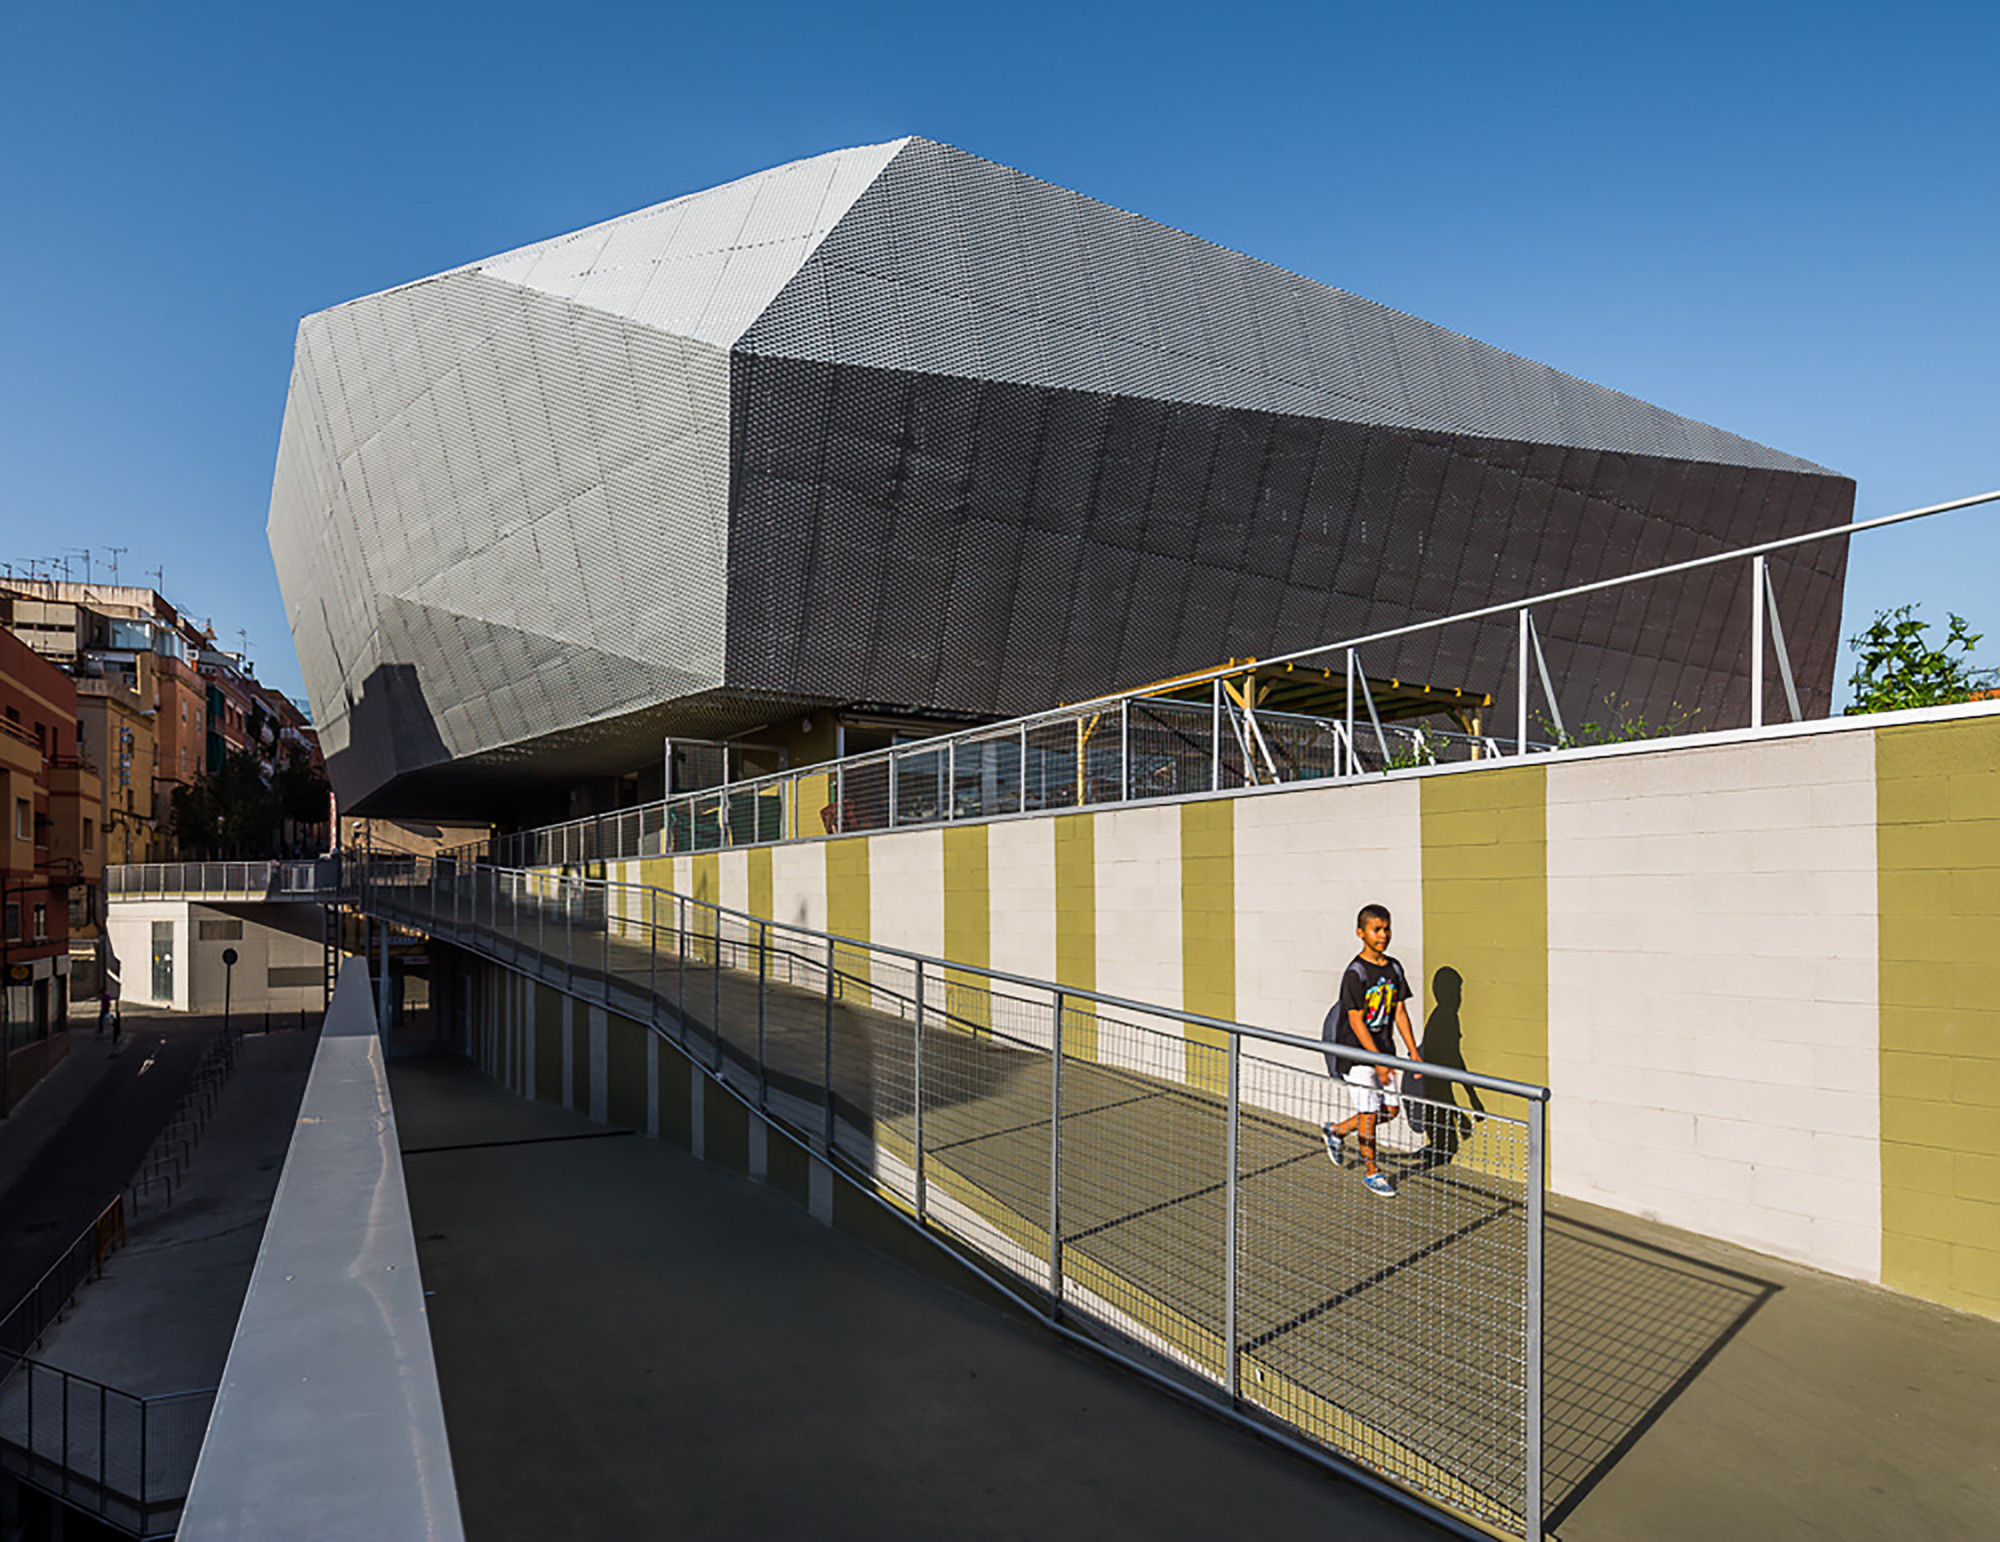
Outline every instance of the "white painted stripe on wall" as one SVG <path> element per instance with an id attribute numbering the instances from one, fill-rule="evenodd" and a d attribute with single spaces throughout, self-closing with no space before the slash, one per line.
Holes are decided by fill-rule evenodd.
<path id="1" fill-rule="evenodd" d="M 1827 735 L 1550 766 L 1548 773 L 1550 1078 L 1557 1095 L 1552 1181 L 1558 1190 L 1873 1282 L 1881 1265 L 1876 845 L 1873 735 Z"/>
<path id="2" fill-rule="evenodd" d="M 1097 987 L 1100 992 L 1177 1008 L 1183 1005 L 1180 808 L 1168 807 L 1118 809 L 1097 814 L 1094 821 L 1096 909 Z M 1183 1026 L 1173 1020 L 1146 1020 L 1159 1032 L 1135 1036 L 1100 1031 L 1099 1058 L 1177 1080 L 1184 1075 Z"/>
<path id="3" fill-rule="evenodd" d="M 988 826 L 990 967 L 1039 979 L 1054 980 L 1056 972 L 1056 923 L 1054 819 L 1000 821 Z"/>
<path id="4" fill-rule="evenodd" d="M 718 885 L 717 900 L 723 907 L 743 912 L 749 912 L 749 853 L 740 848 L 721 852 L 718 867 Z"/>
<path id="5" fill-rule="evenodd" d="M 871 941 L 935 956 L 943 954 L 944 921 L 943 908 L 943 831 L 938 827 L 869 837 Z"/>
<path id="6" fill-rule="evenodd" d="M 826 842 L 809 843 L 772 847 L 772 906 L 775 920 L 821 932 L 826 930 Z"/>
<path id="7" fill-rule="evenodd" d="M 1236 802 L 1235 851 L 1237 1018 L 1252 1025 L 1317 1038 L 1346 966 L 1358 950 L 1353 917 L 1363 904 L 1384 903 L 1393 915 L 1392 954 L 1401 961 L 1419 998 L 1411 1017 L 1420 1032 L 1424 983 L 1421 796 L 1418 783 L 1408 781 L 1301 790 L 1293 796 L 1243 799 Z M 1258 1054 L 1323 1071 L 1325 1062 L 1305 1052 L 1266 1048 Z"/>

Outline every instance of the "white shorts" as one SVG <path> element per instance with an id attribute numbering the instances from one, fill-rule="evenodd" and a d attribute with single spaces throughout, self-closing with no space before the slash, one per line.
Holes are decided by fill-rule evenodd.
<path id="1" fill-rule="evenodd" d="M 1385 1111 L 1392 1118 L 1397 1111 L 1397 1098 L 1393 1084 L 1394 1071 L 1390 1072 L 1392 1079 L 1390 1087 L 1383 1087 L 1378 1079 L 1379 1067 L 1357 1064 L 1349 1068 L 1342 1078 L 1349 1086 L 1355 1112 L 1359 1114 L 1375 1114 Z"/>

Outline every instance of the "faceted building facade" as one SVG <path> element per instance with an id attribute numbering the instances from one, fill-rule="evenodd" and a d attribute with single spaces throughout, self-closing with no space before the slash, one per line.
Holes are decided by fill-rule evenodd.
<path id="1" fill-rule="evenodd" d="M 826 706 L 970 717 L 1008 716 L 1240 657 L 1260 657 L 1846 520 L 1854 485 L 1829 471 L 937 143 L 911 139 L 807 159 L 328 310 L 301 323 L 274 481 L 269 536 L 336 789 L 354 811 L 500 814 L 520 792 L 655 762 L 663 734 L 721 737 Z M 1729 564 L 1538 617 L 1565 710 L 1576 717 L 1611 695 L 1655 720 L 1695 709 L 1697 725 L 1741 722 L 1749 673 L 1747 564 Z M 1823 541 L 1772 563 L 1807 713 L 1829 707 L 1846 544 Z M 1366 672 L 1496 693 L 1493 726 L 1508 726 L 1514 628 L 1505 618 L 1371 649 Z"/>

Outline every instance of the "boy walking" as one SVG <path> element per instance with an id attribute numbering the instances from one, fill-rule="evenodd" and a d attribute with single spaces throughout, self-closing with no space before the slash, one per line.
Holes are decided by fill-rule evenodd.
<path id="1" fill-rule="evenodd" d="M 1401 964 L 1386 952 L 1392 936 L 1390 912 L 1381 905 L 1369 904 L 1358 912 L 1356 930 L 1362 949 L 1344 973 L 1338 999 L 1324 1020 L 1322 1038 L 1330 1044 L 1384 1054 L 1397 1053 L 1392 1032 L 1401 1036 L 1405 1057 L 1420 1059 L 1406 1007 L 1410 989 Z M 1395 1118 L 1394 1070 L 1355 1062 L 1332 1051 L 1326 1056 L 1330 1072 L 1348 1084 L 1357 1112 L 1338 1124 L 1328 1122 L 1321 1128 L 1329 1156 L 1337 1168 L 1345 1165 L 1346 1138 L 1354 1134 L 1365 1167 L 1364 1186 L 1379 1197 L 1394 1197 L 1396 1188 L 1377 1166 L 1375 1132 L 1378 1121 Z"/>

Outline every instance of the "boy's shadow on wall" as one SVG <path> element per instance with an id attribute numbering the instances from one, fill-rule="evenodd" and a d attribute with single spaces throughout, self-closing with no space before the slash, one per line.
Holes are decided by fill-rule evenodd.
<path id="1" fill-rule="evenodd" d="M 1473 1128 L 1473 1119 L 1457 1105 L 1462 1097 L 1474 1113 L 1483 1114 L 1486 1110 L 1476 1087 L 1426 1078 L 1422 1096 L 1434 1100 L 1431 1104 L 1410 1104 L 1411 1124 L 1430 1141 L 1421 1160 L 1425 1167 L 1442 1167 L 1450 1164 Z M 1463 1031 L 1460 1014 L 1464 982 L 1459 970 L 1447 965 L 1438 969 L 1432 979 L 1434 1005 L 1426 1018 L 1419 1052 L 1427 1064 L 1460 1071 L 1467 1070 L 1463 1048 Z"/>
<path id="2" fill-rule="evenodd" d="M 1548 1526 L 1561 1523 L 1778 1290 L 1776 1283 L 1642 1240 L 1614 1222 L 1609 1228 L 1556 1213 L 1552 1204 L 1545 1233 L 1544 1494 Z M 1421 1164 L 1449 1183 L 1446 1169 L 1487 1109 L 1476 1088 L 1436 1081 L 1423 1094 L 1436 1102 L 1421 1109 L 1430 1145 Z M 1425 1023 L 1420 1052 L 1426 1063 L 1466 1071 L 1465 979 L 1447 964 L 1432 979 L 1433 1008 Z M 1478 1049 L 1476 1010 L 1472 1044 Z"/>

